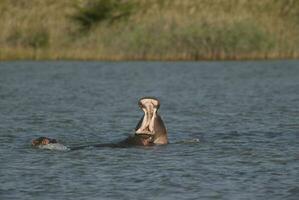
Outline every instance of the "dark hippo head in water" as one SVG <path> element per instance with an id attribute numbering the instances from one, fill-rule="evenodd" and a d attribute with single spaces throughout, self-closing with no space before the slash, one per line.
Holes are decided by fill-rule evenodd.
<path id="1" fill-rule="evenodd" d="M 53 139 L 45 137 L 39 137 L 39 138 L 32 140 L 32 146 L 36 146 L 35 147 L 42 145 L 45 145 L 57 143 L 56 139 Z"/>
<path id="2" fill-rule="evenodd" d="M 33 147 L 36 147 L 41 149 L 58 150 L 68 150 L 68 148 L 62 144 L 58 143 L 56 139 L 52 139 L 47 137 L 39 137 L 39 138 L 32 140 L 32 142 L 31 143 Z"/>
<path id="3" fill-rule="evenodd" d="M 145 137 L 147 136 L 151 138 L 153 144 L 167 144 L 168 142 L 167 131 L 163 121 L 159 114 L 158 115 L 158 110 L 160 106 L 160 102 L 158 99 L 151 97 L 144 97 L 139 100 L 139 107 L 143 110 L 144 114 L 143 116 L 137 125 L 135 131 L 135 135 L 139 135 Z"/>

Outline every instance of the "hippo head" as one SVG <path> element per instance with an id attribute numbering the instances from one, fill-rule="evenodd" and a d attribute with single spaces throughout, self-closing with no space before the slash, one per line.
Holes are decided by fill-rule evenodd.
<path id="1" fill-rule="evenodd" d="M 39 137 L 39 138 L 32 140 L 32 146 L 38 147 L 38 146 L 51 144 L 56 143 L 58 142 L 54 139 L 49 138 L 45 137 Z"/>
<path id="2" fill-rule="evenodd" d="M 151 97 L 144 97 L 140 99 L 138 103 L 140 108 L 143 110 L 144 114 L 143 116 L 137 125 L 135 130 L 135 134 L 138 135 L 150 135 L 152 139 L 154 144 L 167 144 L 168 142 L 167 131 L 165 127 L 164 123 L 162 119 L 157 112 L 160 106 L 160 102 L 158 99 Z"/>

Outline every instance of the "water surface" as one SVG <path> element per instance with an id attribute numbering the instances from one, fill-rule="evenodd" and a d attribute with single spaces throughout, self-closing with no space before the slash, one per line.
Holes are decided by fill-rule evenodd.
<path id="1" fill-rule="evenodd" d="M 298 199 L 299 192 L 299 61 L 273 61 L 269 62 L 101 62 L 0 62 L 0 199 L 161 199 L 165 200 L 180 199 Z M 54 138 L 69 146 L 119 141 L 132 132 L 142 114 L 137 105 L 138 98 L 144 96 L 157 96 L 161 101 L 160 113 L 168 129 L 171 145 L 142 148 L 113 149 L 109 148 L 88 148 L 76 151 L 52 151 L 33 149 L 30 145 L 31 139 L 41 136 L 46 136 Z M 197 138 L 200 142 L 192 141 Z"/>

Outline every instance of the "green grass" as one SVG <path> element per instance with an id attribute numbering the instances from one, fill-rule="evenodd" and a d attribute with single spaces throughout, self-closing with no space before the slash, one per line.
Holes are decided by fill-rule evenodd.
<path id="1" fill-rule="evenodd" d="M 16 1 L 6 0 L 0 0 L 0 60 L 27 59 L 51 59 L 114 60 L 187 60 L 218 59 L 222 60 L 229 59 L 274 59 L 299 58 L 299 1 L 295 0 L 178 0 L 62 0 L 58 1 L 50 0 L 20 0 Z"/>

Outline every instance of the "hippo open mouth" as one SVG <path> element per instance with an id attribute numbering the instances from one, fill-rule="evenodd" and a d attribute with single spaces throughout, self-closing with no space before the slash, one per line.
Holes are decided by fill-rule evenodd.
<path id="1" fill-rule="evenodd" d="M 144 111 L 144 115 L 140 122 L 138 124 L 136 128 L 136 134 L 142 134 L 153 135 L 155 134 L 154 130 L 155 120 L 157 115 L 157 111 L 160 105 L 159 100 L 156 99 L 151 97 L 145 97 L 139 100 L 139 104 L 140 108 Z"/>

